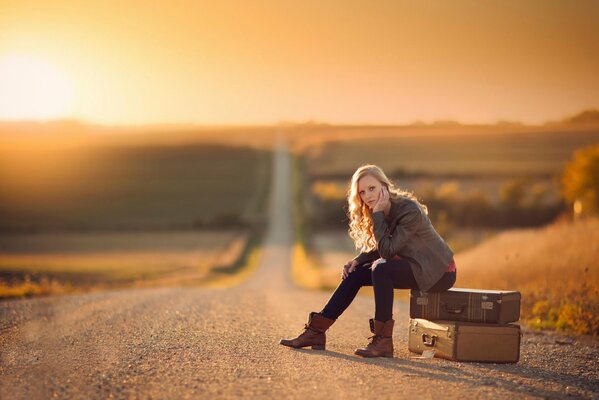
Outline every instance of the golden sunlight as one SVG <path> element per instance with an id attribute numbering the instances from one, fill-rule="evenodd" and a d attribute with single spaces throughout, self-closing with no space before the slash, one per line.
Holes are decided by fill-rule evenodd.
<path id="1" fill-rule="evenodd" d="M 73 94 L 72 87 L 68 78 L 59 68 L 45 60 L 34 56 L 20 54 L 7 56 L 0 59 L 0 119 L 42 119 L 63 118 L 69 116 L 71 111 Z"/>

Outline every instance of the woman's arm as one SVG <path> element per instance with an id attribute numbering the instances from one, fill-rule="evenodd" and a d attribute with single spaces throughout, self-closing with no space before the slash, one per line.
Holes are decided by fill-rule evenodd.
<path id="1" fill-rule="evenodd" d="M 375 249 L 369 252 L 364 252 L 360 253 L 357 257 L 353 258 L 358 262 L 358 266 L 368 262 L 372 262 L 380 257 L 379 253 L 377 249 Z"/>
<path id="2" fill-rule="evenodd" d="M 395 229 L 387 224 L 383 210 L 372 213 L 373 227 L 374 234 L 377 242 L 378 252 L 382 258 L 389 259 L 398 254 L 407 241 L 417 230 L 422 221 L 422 212 L 416 203 L 410 203 L 399 219 Z M 391 235 L 390 230 L 394 230 Z"/>

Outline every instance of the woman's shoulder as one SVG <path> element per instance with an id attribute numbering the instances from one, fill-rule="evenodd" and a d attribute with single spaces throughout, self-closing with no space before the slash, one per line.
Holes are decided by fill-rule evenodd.
<path id="1" fill-rule="evenodd" d="M 405 211 L 406 210 L 421 210 L 421 209 L 417 201 L 414 200 L 406 197 L 398 196 L 398 197 L 394 199 L 390 199 L 391 203 L 392 203 L 392 207 L 399 211 L 401 210 Z"/>
<path id="2" fill-rule="evenodd" d="M 409 215 L 415 218 L 420 219 L 423 212 L 417 201 L 408 198 L 402 197 L 398 197 L 390 200 L 392 204 L 391 208 L 390 217 L 389 215 L 391 221 L 398 222 L 402 220 Z"/>

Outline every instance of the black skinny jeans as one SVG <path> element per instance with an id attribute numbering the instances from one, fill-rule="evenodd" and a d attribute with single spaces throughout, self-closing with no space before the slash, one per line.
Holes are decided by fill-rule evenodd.
<path id="1" fill-rule="evenodd" d="M 373 264 L 367 263 L 359 266 L 344 279 L 340 283 L 323 309 L 320 313 L 327 318 L 336 320 L 352 302 L 362 286 L 373 286 L 375 298 L 375 319 L 382 322 L 392 319 L 392 310 L 394 293 L 393 289 L 419 289 L 408 261 L 404 259 L 378 259 Z M 446 272 L 441 278 L 428 292 L 444 291 L 452 287 L 456 279 L 456 272 Z"/>

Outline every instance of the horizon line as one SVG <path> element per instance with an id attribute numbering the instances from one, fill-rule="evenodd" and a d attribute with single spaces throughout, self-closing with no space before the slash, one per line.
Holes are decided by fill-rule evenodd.
<path id="1" fill-rule="evenodd" d="M 445 127 L 450 126 L 499 126 L 504 125 L 508 126 L 539 127 L 554 124 L 568 123 L 570 121 L 558 120 L 552 120 L 539 123 L 528 123 L 519 121 L 503 120 L 498 120 L 494 122 L 464 122 L 457 120 L 443 120 L 425 121 L 417 120 L 412 122 L 396 123 L 372 122 L 333 122 L 309 120 L 303 121 L 282 121 L 266 123 L 212 123 L 190 122 L 161 122 L 139 123 L 109 123 L 73 118 L 58 118 L 56 119 L 0 119 L 0 125 L 17 124 L 68 124 L 86 126 L 92 126 L 106 128 L 139 128 L 178 127 L 201 128 L 223 128 L 228 127 L 232 128 L 241 127 L 249 128 L 254 127 L 282 127 L 305 126 L 332 126 L 359 127 L 363 126 L 374 127 L 430 127 L 441 126 Z"/>
<path id="2" fill-rule="evenodd" d="M 185 122 L 175 122 L 171 121 L 140 123 L 113 123 L 89 120 L 73 117 L 38 119 L 32 118 L 10 119 L 0 119 L 0 124 L 41 124 L 62 123 L 67 124 L 95 126 L 109 128 L 141 128 L 175 126 L 184 127 L 267 127 L 304 126 L 308 125 L 321 126 L 359 126 L 384 127 L 445 126 L 451 125 L 458 126 L 490 126 L 505 125 L 529 127 L 539 127 L 554 124 L 573 122 L 572 119 L 586 114 L 594 115 L 599 123 L 599 108 L 587 108 L 577 113 L 566 116 L 558 120 L 549 120 L 537 123 L 529 123 L 516 120 L 499 119 L 492 122 L 467 122 L 456 119 L 441 119 L 424 121 L 417 119 L 410 122 L 339 122 L 332 122 L 313 119 L 307 119 L 302 121 L 288 120 L 283 119 L 275 122 L 233 123 L 205 123 L 189 121 Z"/>

